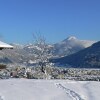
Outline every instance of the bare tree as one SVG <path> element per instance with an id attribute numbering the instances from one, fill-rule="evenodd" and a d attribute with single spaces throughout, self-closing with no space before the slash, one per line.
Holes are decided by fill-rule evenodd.
<path id="1" fill-rule="evenodd" d="M 34 43 L 35 41 L 35 47 L 36 45 L 38 49 L 36 49 L 38 50 L 34 53 L 37 54 L 37 62 L 41 68 L 41 70 L 44 74 L 45 72 L 44 66 L 45 67 L 48 63 L 49 65 L 49 59 L 52 55 L 51 51 L 50 47 L 51 48 L 46 42 L 46 39 L 42 36 L 41 35 L 37 36 L 34 34 L 33 33 L 33 38 L 35 39 Z"/>

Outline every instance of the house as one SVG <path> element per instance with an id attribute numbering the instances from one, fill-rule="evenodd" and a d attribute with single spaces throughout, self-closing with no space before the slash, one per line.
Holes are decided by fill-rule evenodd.
<path id="1" fill-rule="evenodd" d="M 13 49 L 13 46 L 10 45 L 6 43 L 0 41 L 0 50 L 5 49 Z"/>

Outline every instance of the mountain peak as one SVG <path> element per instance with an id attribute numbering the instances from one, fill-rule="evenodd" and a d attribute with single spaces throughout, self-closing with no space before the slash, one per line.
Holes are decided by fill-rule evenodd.
<path id="1" fill-rule="evenodd" d="M 74 36 L 70 36 L 68 37 L 64 40 L 62 42 L 72 41 L 75 40 L 79 40 Z"/>
<path id="2" fill-rule="evenodd" d="M 71 36 L 66 39 L 68 40 L 74 40 L 78 39 L 74 36 Z"/>

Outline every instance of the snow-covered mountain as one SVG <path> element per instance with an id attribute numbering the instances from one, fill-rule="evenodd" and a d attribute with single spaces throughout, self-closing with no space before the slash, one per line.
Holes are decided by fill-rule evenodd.
<path id="1" fill-rule="evenodd" d="M 59 63 L 59 64 L 64 66 L 64 64 L 67 68 L 69 65 L 71 65 L 71 67 L 82 68 L 100 68 L 100 41 L 93 44 L 93 45 L 87 48 L 76 53 L 72 54 L 68 56 L 63 57 L 56 59 L 55 58 L 53 62 L 55 63 Z M 66 66 L 67 64 L 68 66 Z"/>
<path id="2" fill-rule="evenodd" d="M 13 48 L 14 49 L 6 49 L 0 50 L 0 63 L 10 64 L 8 63 L 12 64 L 10 63 L 17 64 L 22 64 L 29 65 L 33 63 L 33 64 L 37 62 L 35 61 L 40 58 L 36 58 L 38 57 L 37 53 L 38 54 L 40 50 L 41 52 L 41 47 L 40 49 L 37 45 L 33 44 L 24 45 L 16 44 L 12 44 Z M 49 45 L 47 46 L 50 51 L 52 47 L 52 46 L 53 45 Z"/>
<path id="3" fill-rule="evenodd" d="M 5 49 L 0 51 L 0 63 L 14 63 L 25 64 L 29 64 L 31 60 L 31 64 L 32 62 L 36 62 L 38 52 L 41 51 L 41 48 L 37 47 L 39 46 L 34 44 L 23 45 L 12 43 L 14 44 L 10 44 L 13 46 L 13 49 Z M 68 37 L 68 38 L 58 43 L 54 44 L 49 44 L 46 46 L 51 53 L 52 53 L 52 57 L 60 57 L 72 54 L 77 52 L 85 48 L 90 46 L 94 43 L 96 42 L 94 41 L 82 40 L 76 39 L 78 38 L 71 36 L 73 37 Z"/>
<path id="4" fill-rule="evenodd" d="M 66 56 L 77 52 L 92 45 L 92 44 L 96 42 L 96 41 L 82 40 L 77 39 L 75 36 L 70 36 L 72 37 L 69 37 L 66 39 L 58 43 L 54 44 L 53 53 L 54 55 L 60 57 L 58 56 L 62 57 L 60 56 Z"/>

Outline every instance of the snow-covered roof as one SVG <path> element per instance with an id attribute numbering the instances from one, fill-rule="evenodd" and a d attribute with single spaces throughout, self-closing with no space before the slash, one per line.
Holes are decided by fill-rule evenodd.
<path id="1" fill-rule="evenodd" d="M 14 47 L 6 43 L 0 41 L 0 48 L 12 48 Z"/>

